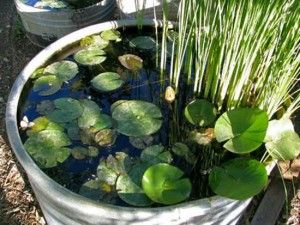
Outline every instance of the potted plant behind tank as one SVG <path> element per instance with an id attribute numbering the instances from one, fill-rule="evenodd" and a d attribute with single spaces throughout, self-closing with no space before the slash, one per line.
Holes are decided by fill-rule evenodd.
<path id="1" fill-rule="evenodd" d="M 300 6 L 296 0 L 286 3 L 279 1 L 209 1 L 201 2 L 192 0 L 181 2 L 177 28 L 170 30 L 165 15 L 163 30 L 142 30 L 108 30 L 82 39 L 75 53 L 62 60 L 54 60 L 34 72 L 28 85 L 29 91 L 24 92 L 25 105 L 19 109 L 22 120 L 20 126 L 25 148 L 35 161 L 50 177 L 71 190 L 94 200 L 123 206 L 148 207 L 158 207 L 211 196 L 215 194 L 237 200 L 247 199 L 261 192 L 268 183 L 266 166 L 270 160 L 291 160 L 299 154 L 300 140 L 289 117 L 299 108 L 300 98 L 298 92 L 294 90 L 299 74 L 300 57 L 299 52 L 300 31 L 298 27 Z"/>

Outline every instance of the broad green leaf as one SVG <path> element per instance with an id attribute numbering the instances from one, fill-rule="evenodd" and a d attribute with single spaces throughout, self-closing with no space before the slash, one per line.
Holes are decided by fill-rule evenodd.
<path id="1" fill-rule="evenodd" d="M 262 144 L 265 137 L 268 125 L 268 116 L 266 112 L 261 110 L 257 108 L 237 108 L 239 109 L 232 110 L 222 114 L 216 122 L 215 129 L 215 134 L 218 142 L 228 141 L 224 144 L 224 148 L 234 153 L 241 154 L 252 152 L 256 149 Z"/>
<path id="2" fill-rule="evenodd" d="M 185 116 L 186 118 L 191 124 L 201 126 L 207 126 L 211 124 L 215 121 L 216 117 L 216 110 L 212 104 L 206 100 L 202 99 L 197 99 L 188 104 L 185 109 Z"/>
<path id="3" fill-rule="evenodd" d="M 191 151 L 188 146 L 183 143 L 177 142 L 178 143 L 174 143 L 174 145 L 172 147 L 172 151 L 177 155 L 181 157 L 185 158 L 185 160 L 189 163 L 193 165 L 195 164 L 197 160 L 196 157 Z"/>
<path id="4" fill-rule="evenodd" d="M 33 91 L 39 92 L 39 95 L 44 96 L 52 95 L 60 90 L 62 85 L 62 81 L 58 79 L 55 75 L 44 75 L 46 76 L 42 76 L 34 81 Z"/>
<path id="5" fill-rule="evenodd" d="M 110 185 L 114 186 L 118 177 L 118 174 L 111 168 L 107 166 L 105 159 L 102 159 L 97 169 L 97 175 L 99 180 L 104 182 Z"/>
<path id="6" fill-rule="evenodd" d="M 106 60 L 105 52 L 100 48 L 99 48 L 96 46 L 92 47 L 89 47 L 85 49 L 78 51 L 74 56 L 75 61 L 83 65 L 89 66 L 96 65 L 100 64 Z"/>
<path id="7" fill-rule="evenodd" d="M 133 136 L 137 137 L 150 135 L 156 132 L 161 128 L 162 122 L 162 115 L 160 109 L 155 105 L 151 103 L 143 101 L 137 100 L 131 100 L 127 101 L 124 101 L 120 104 L 111 108 L 112 113 L 112 117 L 117 123 L 117 128 L 116 126 L 117 131 L 125 135 L 129 136 Z"/>
<path id="8" fill-rule="evenodd" d="M 106 30 L 102 32 L 101 33 L 100 35 L 104 40 L 109 41 L 117 41 L 117 42 L 121 41 L 121 35 L 119 31 L 110 29 L 111 30 Z"/>
<path id="9" fill-rule="evenodd" d="M 112 121 L 111 117 L 105 114 L 101 113 L 98 116 L 96 121 L 94 125 L 93 126 L 94 129 L 98 131 L 102 130 L 103 129 L 111 128 L 112 126 Z"/>
<path id="10" fill-rule="evenodd" d="M 121 87 L 124 83 L 124 81 L 123 81 L 118 73 L 108 72 L 104 72 L 106 73 L 102 73 L 93 78 L 91 81 L 92 86 L 96 89 L 103 92 L 108 92 L 113 91 Z"/>
<path id="11" fill-rule="evenodd" d="M 45 75 L 44 72 L 45 68 L 38 68 L 40 69 L 36 69 L 32 74 L 30 77 L 32 79 L 36 79 L 40 77 Z"/>
<path id="12" fill-rule="evenodd" d="M 189 196 L 192 188 L 191 183 L 188 178 L 183 178 L 183 172 L 176 167 L 164 163 L 160 163 L 152 166 L 147 169 L 143 176 L 142 181 L 142 185 L 143 189 L 146 194 L 152 201 L 163 204 L 169 205 L 178 203 L 186 200 Z"/>
<path id="13" fill-rule="evenodd" d="M 168 151 L 164 151 L 164 147 L 161 145 L 155 145 L 148 147 L 141 152 L 141 157 L 140 155 L 141 160 L 147 163 L 153 164 L 162 163 L 171 163 L 173 159 L 171 153 Z"/>
<path id="14" fill-rule="evenodd" d="M 139 36 L 132 39 L 131 39 L 129 43 L 131 47 L 140 48 L 138 49 L 147 50 L 152 50 L 156 48 L 156 42 L 152 37 L 148 36 Z"/>
<path id="15" fill-rule="evenodd" d="M 80 46 L 85 47 L 89 46 L 90 47 L 96 47 L 100 49 L 104 49 L 105 48 L 109 45 L 109 41 L 104 40 L 100 35 L 91 35 L 93 36 L 89 36 L 84 38 L 80 41 Z"/>
<path id="16" fill-rule="evenodd" d="M 55 110 L 47 115 L 47 116 L 50 120 L 54 122 L 61 123 L 69 122 L 81 116 L 84 110 L 83 109 L 83 108 L 78 100 L 70 98 L 60 98 L 53 101 L 56 108 L 56 110 Z"/>
<path id="17" fill-rule="evenodd" d="M 44 130 L 32 135 L 28 138 L 24 144 L 24 147 L 40 166 L 44 168 L 48 168 L 56 166 L 60 161 L 60 163 L 64 161 L 68 158 L 70 154 L 70 150 L 64 147 L 71 144 L 71 142 L 65 133 L 61 131 L 57 130 Z"/>
<path id="18" fill-rule="evenodd" d="M 43 116 L 44 117 L 39 117 L 33 120 L 34 125 L 26 132 L 28 136 L 33 135 L 31 134 L 37 133 L 43 130 L 59 130 L 63 132 L 64 130 L 64 128 L 60 126 L 60 125 L 50 121 L 49 120 L 48 118 Z"/>
<path id="19" fill-rule="evenodd" d="M 99 180 L 97 179 L 94 180 L 90 180 L 83 184 L 80 189 L 79 192 L 79 194 L 83 196 L 93 200 L 98 201 L 102 199 L 104 194 L 107 194 L 101 190 L 101 184 Z"/>
<path id="20" fill-rule="evenodd" d="M 130 70 L 137 71 L 141 69 L 142 69 L 143 65 L 143 61 L 139 56 L 131 54 L 124 54 L 126 55 L 119 56 L 118 59 L 121 64 L 126 68 Z"/>
<path id="21" fill-rule="evenodd" d="M 100 108 L 94 101 L 86 99 L 80 101 L 81 105 L 83 108 L 83 112 L 81 116 L 79 117 L 78 122 L 78 126 L 81 128 L 88 128 L 95 125 L 96 123 L 99 119 L 99 114 L 101 113 L 101 109 Z"/>
<path id="22" fill-rule="evenodd" d="M 259 193 L 267 184 L 268 179 L 267 172 L 264 165 L 256 160 L 252 159 L 242 158 L 235 158 L 237 159 L 230 160 L 223 164 L 219 166 L 215 166 L 211 172 L 209 176 L 209 185 L 214 192 L 219 195 L 233 199 L 240 200 L 247 199 Z"/>
<path id="23" fill-rule="evenodd" d="M 63 81 L 67 81 L 73 79 L 78 73 L 78 67 L 76 63 L 70 61 L 64 60 L 62 61 L 53 63 L 49 65 L 45 68 L 44 73 L 47 73 L 55 75 L 59 80 Z"/>

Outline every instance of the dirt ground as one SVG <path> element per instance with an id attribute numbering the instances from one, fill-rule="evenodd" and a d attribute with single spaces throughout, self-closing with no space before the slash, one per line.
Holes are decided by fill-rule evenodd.
<path id="1" fill-rule="evenodd" d="M 5 124 L 4 120 L 5 114 L 5 106 L 10 88 L 18 74 L 27 62 L 41 49 L 31 44 L 25 36 L 23 31 L 15 9 L 12 0 L 0 0 L 0 225 L 41 225 L 45 224 L 42 214 L 31 190 L 25 174 L 21 167 L 17 162 L 8 144 L 5 132 Z M 300 224 L 300 190 L 298 190 L 290 205 L 290 214 L 287 218 L 283 213 L 280 220 L 280 224 L 296 225 Z"/>

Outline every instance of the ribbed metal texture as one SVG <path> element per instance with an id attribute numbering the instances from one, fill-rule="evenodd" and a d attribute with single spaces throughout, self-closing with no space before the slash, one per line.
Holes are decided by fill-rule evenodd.
<path id="1" fill-rule="evenodd" d="M 35 8 L 25 4 L 20 0 L 15 0 L 17 11 L 20 16 L 28 37 L 33 43 L 39 46 L 44 47 L 56 40 L 72 32 L 84 27 L 101 22 L 107 21 L 112 17 L 113 11 L 115 7 L 115 0 L 103 0 L 99 3 L 88 7 L 76 10 L 68 9 L 64 9 L 52 11 L 47 9 L 41 9 Z"/>
<path id="2" fill-rule="evenodd" d="M 181 224 L 190 225 L 234 225 L 247 205 L 249 204 L 250 200 L 242 201 L 236 201 L 217 196 L 209 198 L 193 201 L 171 206 L 156 208 L 132 208 L 109 205 L 92 201 L 68 190 L 58 184 L 41 171 L 28 154 L 24 148 L 19 135 L 17 119 L 17 107 L 22 90 L 33 71 L 42 66 L 51 56 L 70 45 L 76 43 L 83 37 L 97 33 L 107 29 L 116 28 L 126 26 L 136 26 L 136 21 L 132 20 L 114 21 L 91 26 L 68 35 L 57 41 L 39 53 L 36 57 L 31 60 L 20 74 L 14 84 L 11 91 L 7 105 L 6 120 L 7 133 L 12 147 L 19 161 L 27 173 L 35 194 L 40 204 L 48 225 L 177 225 Z M 147 20 L 143 22 L 145 26 L 162 26 L 161 21 Z"/>

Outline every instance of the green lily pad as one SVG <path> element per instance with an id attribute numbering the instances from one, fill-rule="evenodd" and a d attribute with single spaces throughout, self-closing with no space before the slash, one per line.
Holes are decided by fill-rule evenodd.
<path id="1" fill-rule="evenodd" d="M 129 137 L 129 141 L 132 146 L 139 149 L 144 149 L 152 145 L 152 144 L 154 140 L 154 139 L 150 134 L 149 136 L 133 137 Z"/>
<path id="2" fill-rule="evenodd" d="M 89 36 L 84 38 L 80 41 L 80 46 L 85 47 L 89 46 L 90 47 L 96 47 L 100 49 L 104 49 L 105 48 L 109 45 L 109 41 L 104 40 L 100 35 L 91 35 L 93 36 Z"/>
<path id="3" fill-rule="evenodd" d="M 112 146 L 115 142 L 117 137 L 117 133 L 114 130 L 110 129 L 103 129 L 99 131 L 95 134 L 95 141 L 99 146 L 103 147 L 107 147 Z"/>
<path id="4" fill-rule="evenodd" d="M 112 113 L 112 117 L 117 123 L 117 131 L 125 135 L 129 136 L 133 136 L 137 137 L 150 135 L 156 132 L 161 128 L 162 122 L 162 116 L 161 112 L 159 108 L 153 104 L 148 102 L 136 100 L 128 100 L 130 101 L 125 101 L 115 107 L 111 108 Z"/>
<path id="5" fill-rule="evenodd" d="M 74 56 L 75 61 L 83 65 L 89 66 L 96 65 L 100 64 L 106 60 L 105 52 L 100 48 L 99 48 L 96 46 L 92 47 L 89 47 L 85 49 L 78 51 Z"/>
<path id="6" fill-rule="evenodd" d="M 91 157 L 97 157 L 99 154 L 99 149 L 98 148 L 93 146 L 89 146 L 88 149 L 88 156 Z"/>
<path id="7" fill-rule="evenodd" d="M 79 101 L 75 99 L 69 98 L 60 98 L 53 101 L 56 108 L 56 110 L 55 110 L 47 115 L 47 116 L 51 121 L 59 123 L 64 123 L 69 122 L 81 116 L 84 110 Z"/>
<path id="8" fill-rule="evenodd" d="M 100 107 L 93 101 L 91 100 L 85 99 L 80 101 L 82 108 L 83 106 L 83 111 L 82 115 L 78 118 L 78 126 L 81 128 L 88 128 L 95 125 L 96 123 L 99 119 L 99 115 L 101 111 Z"/>
<path id="9" fill-rule="evenodd" d="M 104 40 L 109 41 L 114 41 L 118 42 L 121 41 L 121 36 L 120 32 L 116 30 L 110 29 L 111 30 L 106 30 L 102 32 L 101 33 L 100 35 Z"/>
<path id="10" fill-rule="evenodd" d="M 88 155 L 88 149 L 84 147 L 78 146 L 73 148 L 72 148 L 71 152 L 72 156 L 76 159 L 81 160 L 85 159 Z"/>
<path id="11" fill-rule="evenodd" d="M 65 133 L 59 130 L 43 130 L 29 137 L 24 144 L 24 147 L 40 166 L 44 168 L 48 168 L 53 167 L 60 163 L 64 162 L 70 155 L 70 150 L 64 146 L 71 145 L 71 142 Z"/>
<path id="12" fill-rule="evenodd" d="M 103 129 L 107 129 L 112 127 L 112 121 L 111 117 L 105 114 L 101 113 L 102 114 L 99 114 L 95 123 L 93 126 L 94 129 L 98 131 L 102 130 Z"/>
<path id="13" fill-rule="evenodd" d="M 41 115 L 46 115 L 55 110 L 55 106 L 53 101 L 47 100 L 42 101 L 41 103 L 37 104 L 36 109 L 37 112 Z"/>
<path id="14" fill-rule="evenodd" d="M 67 133 L 70 139 L 73 140 L 77 141 L 81 139 L 80 136 L 80 131 L 79 127 L 74 124 L 74 125 L 70 127 L 67 129 Z"/>
<path id="15" fill-rule="evenodd" d="M 59 80 L 63 81 L 67 81 L 73 79 L 78 73 L 78 67 L 76 63 L 69 61 L 64 60 L 62 61 L 53 63 L 49 65 L 45 68 L 44 73 L 47 73 L 55 75 Z"/>
<path id="16" fill-rule="evenodd" d="M 185 200 L 189 197 L 191 190 L 191 183 L 188 178 L 183 178 L 184 173 L 176 167 L 164 163 L 160 163 L 152 166 L 147 169 L 143 176 L 142 181 L 142 186 L 144 191 L 149 198 L 153 201 L 159 203 L 168 205 L 175 204 L 181 202 Z"/>
<path id="17" fill-rule="evenodd" d="M 216 117 L 216 110 L 212 104 L 206 100 L 202 99 L 197 99 L 188 104 L 185 109 L 185 116 L 186 118 L 191 124 L 196 125 L 203 126 L 207 126 L 211 124 L 215 121 Z"/>
<path id="18" fill-rule="evenodd" d="M 148 147 L 141 152 L 141 156 L 140 157 L 142 161 L 152 164 L 163 163 L 161 162 L 170 163 L 174 160 L 173 159 L 171 153 L 168 151 L 164 151 L 165 148 L 161 145 L 154 145 L 149 147 Z"/>
<path id="19" fill-rule="evenodd" d="M 114 186 L 118 177 L 118 174 L 111 168 L 107 166 L 105 159 L 102 159 L 97 169 L 97 175 L 100 181 L 102 181 L 110 185 Z"/>
<path id="20" fill-rule="evenodd" d="M 93 180 L 90 180 L 83 184 L 81 187 L 79 191 L 79 194 L 90 199 L 97 201 L 101 200 L 106 193 L 102 191 L 101 186 L 101 184 L 99 180 L 97 179 Z"/>
<path id="21" fill-rule="evenodd" d="M 183 143 L 179 142 L 175 143 L 174 144 L 172 147 L 172 151 L 177 155 L 181 157 L 185 158 L 186 161 L 192 165 L 194 165 L 195 164 L 197 160 L 196 156 L 192 153 L 188 146 Z"/>
<path id="22" fill-rule="evenodd" d="M 297 157 L 300 153 L 300 140 L 299 136 L 294 130 L 294 128 L 292 122 L 288 119 L 283 119 L 279 120 L 274 120 L 270 121 L 267 133 L 265 140 L 266 141 L 265 146 L 268 152 L 272 157 L 272 158 L 282 160 L 291 160 Z"/>
<path id="23" fill-rule="evenodd" d="M 209 185 L 214 192 L 219 195 L 233 199 L 240 200 L 247 199 L 259 193 L 267 184 L 268 179 L 267 172 L 264 165 L 256 160 L 252 159 L 242 158 L 238 158 L 236 159 L 230 160 L 220 166 L 215 166 L 211 172 L 209 176 Z"/>
<path id="24" fill-rule="evenodd" d="M 64 130 L 65 129 L 58 124 L 50 121 L 49 120 L 48 118 L 43 116 L 44 117 L 39 117 L 33 120 L 34 125 L 28 130 L 27 130 L 26 134 L 29 136 L 39 132 L 43 130 L 58 130 L 63 132 Z"/>
<path id="25" fill-rule="evenodd" d="M 61 89 L 62 83 L 63 82 L 54 75 L 44 75 L 46 76 L 42 76 L 34 81 L 33 91 L 39 92 L 39 95 L 44 96 L 48 96 L 53 94 L 57 92 Z"/>
<path id="26" fill-rule="evenodd" d="M 106 73 L 102 73 L 93 78 L 91 81 L 92 86 L 97 90 L 101 91 L 102 92 L 108 92 L 113 91 L 121 87 L 124 83 L 124 81 L 123 81 L 118 73 L 108 72 L 104 72 Z"/>
<path id="27" fill-rule="evenodd" d="M 36 69 L 32 74 L 30 77 L 32 79 L 36 79 L 40 77 L 45 75 L 44 70 L 46 69 L 44 68 L 38 68 L 40 69 Z"/>
<path id="28" fill-rule="evenodd" d="M 259 147 L 263 142 L 265 137 L 268 125 L 268 116 L 266 112 L 261 110 L 257 108 L 241 108 L 229 111 L 221 115 L 221 116 L 216 122 L 215 129 L 215 133 L 217 141 L 220 142 L 227 141 L 223 147 L 234 153 L 241 154 L 248 153 L 253 151 Z"/>
<path id="29" fill-rule="evenodd" d="M 137 71 L 141 69 L 142 69 L 143 65 L 143 61 L 139 56 L 131 54 L 124 54 L 126 55 L 119 56 L 118 59 L 121 64 L 126 68 L 130 70 Z"/>
<path id="30" fill-rule="evenodd" d="M 139 36 L 130 40 L 130 46 L 133 47 L 138 48 L 144 50 L 152 50 L 156 48 L 156 40 L 149 36 Z"/>

